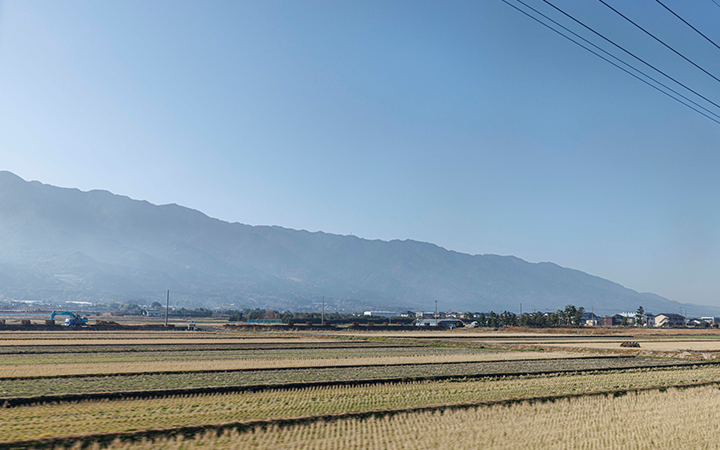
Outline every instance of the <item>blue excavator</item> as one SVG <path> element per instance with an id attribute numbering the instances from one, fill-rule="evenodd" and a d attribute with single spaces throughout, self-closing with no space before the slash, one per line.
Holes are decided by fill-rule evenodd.
<path id="1" fill-rule="evenodd" d="M 52 320 L 57 316 L 61 316 L 65 315 L 70 317 L 66 318 L 64 325 L 70 327 L 79 327 L 86 326 L 89 320 L 85 317 L 82 317 L 71 312 L 67 311 L 53 311 L 49 319 Z"/>

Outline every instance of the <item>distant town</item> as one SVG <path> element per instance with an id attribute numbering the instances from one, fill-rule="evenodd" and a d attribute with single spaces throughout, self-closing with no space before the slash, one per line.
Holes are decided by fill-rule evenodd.
<path id="1" fill-rule="evenodd" d="M 705 328 L 720 326 L 720 317 L 690 317 L 684 314 L 666 312 L 653 314 L 640 307 L 634 311 L 620 311 L 614 314 L 600 316 L 582 307 L 567 305 L 564 309 L 550 312 L 534 311 L 517 314 L 512 312 L 474 312 L 407 310 L 403 311 L 381 310 L 368 310 L 356 313 L 275 311 L 270 309 L 246 308 L 241 310 L 200 308 L 190 309 L 171 306 L 167 308 L 157 301 L 147 305 L 130 302 L 122 303 L 94 304 L 90 302 L 72 302 L 56 303 L 32 301 L 16 301 L 0 300 L 0 320 L 5 317 L 42 319 L 58 310 L 68 310 L 87 316 L 101 318 L 130 316 L 186 318 L 191 319 L 207 318 L 224 319 L 234 323 L 270 324 L 277 323 L 325 325 L 340 324 L 363 324 L 455 328 L 459 327 L 476 328 L 528 327 L 533 328 L 578 327 L 670 327 Z"/>

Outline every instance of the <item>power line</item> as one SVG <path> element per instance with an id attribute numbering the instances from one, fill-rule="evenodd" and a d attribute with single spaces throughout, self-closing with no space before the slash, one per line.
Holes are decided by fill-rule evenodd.
<path id="1" fill-rule="evenodd" d="M 673 11 L 667 6 L 659 0 L 656 0 L 657 2 L 672 14 L 699 34 L 709 42 L 715 46 L 716 48 L 720 49 L 720 46 L 713 41 L 704 34 L 697 29 Z"/>
<path id="2" fill-rule="evenodd" d="M 720 124 L 720 121 L 719 121 L 677 98 L 665 91 L 652 84 L 606 58 L 592 50 L 540 20 L 505 0 L 500 0 L 525 15 L 562 36 L 600 58 L 637 79 L 667 96 L 711 120 L 716 123 Z"/>
<path id="3" fill-rule="evenodd" d="M 659 73 L 701 98 L 715 106 L 720 108 L 720 104 L 716 103 L 671 76 L 644 60 L 608 38 L 561 9 L 547 0 L 542 0 L 547 4 L 559 12 L 614 46 Z"/>
<path id="4" fill-rule="evenodd" d="M 559 23 L 521 0 L 515 0 L 527 8 L 565 30 L 600 51 L 624 65 L 639 73 L 663 87 L 717 118 L 720 119 L 720 115 L 706 108 L 654 78 L 612 54 L 586 39 Z M 720 105 L 714 105 L 717 106 L 720 108 Z"/>
<path id="5" fill-rule="evenodd" d="M 711 0 L 716 6 L 720 7 L 720 3 L 719 3 L 715 0 Z"/>
<path id="6" fill-rule="evenodd" d="M 603 0 L 598 0 L 603 4 L 616 13 L 645 33 L 682 58 L 720 83 L 720 79 L 715 76 L 692 61 L 670 46 L 660 39 L 655 36 L 651 33 L 611 6 Z"/>

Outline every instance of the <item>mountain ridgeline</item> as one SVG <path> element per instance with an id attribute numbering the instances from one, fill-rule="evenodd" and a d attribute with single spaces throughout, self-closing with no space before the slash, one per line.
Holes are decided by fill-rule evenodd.
<path id="1" fill-rule="evenodd" d="M 636 292 L 613 282 L 550 263 L 529 263 L 513 256 L 470 255 L 447 250 L 432 244 L 406 240 L 381 241 L 316 232 L 299 231 L 275 226 L 252 226 L 213 219 L 195 210 L 172 204 L 159 206 L 103 191 L 85 192 L 26 181 L 9 172 L 0 172 L 0 294 L 6 299 L 80 300 L 93 302 L 162 299 L 165 289 L 171 289 L 174 303 L 186 306 L 266 307 L 281 310 L 317 310 L 324 295 L 329 308 L 355 312 L 368 308 L 389 310 L 433 308 L 437 299 L 441 309 L 480 311 L 518 310 L 521 302 L 525 311 L 559 309 L 570 303 L 603 313 L 636 309 L 640 305 L 653 312 L 678 311 L 682 304 L 655 295 Z M 717 312 L 712 307 L 690 305 L 689 310 L 701 314 Z"/>

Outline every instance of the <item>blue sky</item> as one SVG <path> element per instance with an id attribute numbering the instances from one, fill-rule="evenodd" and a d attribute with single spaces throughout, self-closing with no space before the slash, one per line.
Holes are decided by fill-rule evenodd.
<path id="1" fill-rule="evenodd" d="M 85 190 L 102 189 L 159 204 L 177 203 L 229 221 L 349 234 L 372 239 L 416 239 L 466 253 L 514 255 L 533 262 L 551 261 L 679 301 L 708 304 L 720 303 L 720 256 L 718 195 L 720 186 L 720 126 L 673 101 L 549 31 L 498 0 L 460 2 L 298 2 L 244 1 L 0 2 L 0 168 L 33 180 Z M 595 0 L 556 0 L 560 6 L 716 101 L 720 99 L 720 85 L 632 28 Z M 651 0 L 610 2 L 720 78 L 720 52 Z M 710 0 L 666 0 L 666 4 L 719 43 L 720 8 Z M 535 8 L 552 12 L 541 0 L 526 0 Z"/>

